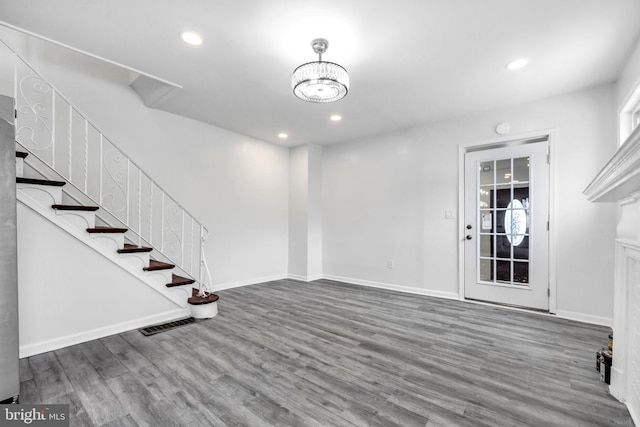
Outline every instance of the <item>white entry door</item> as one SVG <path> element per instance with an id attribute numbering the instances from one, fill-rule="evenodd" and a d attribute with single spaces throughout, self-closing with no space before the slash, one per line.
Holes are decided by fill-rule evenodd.
<path id="1" fill-rule="evenodd" d="M 539 142 L 521 143 L 517 145 L 465 153 L 465 215 L 464 246 L 465 298 L 549 311 L 549 180 L 548 141 Z"/>

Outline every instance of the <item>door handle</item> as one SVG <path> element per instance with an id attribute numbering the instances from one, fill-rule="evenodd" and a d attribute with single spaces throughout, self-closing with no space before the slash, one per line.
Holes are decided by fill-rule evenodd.
<path id="1" fill-rule="evenodd" d="M 470 235 L 466 235 L 466 239 L 469 240 L 473 239 L 472 238 L 472 236 Z"/>

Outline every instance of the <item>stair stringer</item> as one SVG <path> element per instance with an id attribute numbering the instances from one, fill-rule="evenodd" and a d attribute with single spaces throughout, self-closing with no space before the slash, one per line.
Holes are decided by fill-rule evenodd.
<path id="1" fill-rule="evenodd" d="M 53 208 L 44 206 L 27 192 L 18 189 L 17 194 L 18 201 L 43 217 L 100 254 L 139 280 L 143 282 L 179 307 L 185 309 L 185 316 L 189 316 L 189 307 L 187 300 L 190 295 L 188 291 L 182 286 L 175 288 L 167 288 L 166 284 L 171 282 L 171 270 L 142 271 L 143 263 L 124 261 L 130 260 L 137 254 L 119 254 L 116 250 L 122 247 L 117 240 L 122 239 L 122 235 L 109 236 L 102 234 L 97 236 L 87 233 L 85 229 L 79 228 L 70 221 L 64 221 L 64 215 L 57 214 Z"/>

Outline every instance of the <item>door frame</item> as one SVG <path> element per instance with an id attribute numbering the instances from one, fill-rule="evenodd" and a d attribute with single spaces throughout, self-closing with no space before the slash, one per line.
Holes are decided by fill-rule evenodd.
<path id="1" fill-rule="evenodd" d="M 549 174 L 549 246 L 548 250 L 549 262 L 549 314 L 555 314 L 557 306 L 556 259 L 556 248 L 557 236 L 555 224 L 557 225 L 555 207 L 556 203 L 555 168 L 555 128 L 516 134 L 480 141 L 458 144 L 458 213 L 458 231 L 457 235 L 458 245 L 458 265 L 459 299 L 465 302 L 465 274 L 464 270 L 465 264 L 465 231 L 464 227 L 465 221 L 465 154 L 470 151 L 503 147 L 518 141 L 544 137 L 548 138 L 549 153 L 550 157 Z"/>

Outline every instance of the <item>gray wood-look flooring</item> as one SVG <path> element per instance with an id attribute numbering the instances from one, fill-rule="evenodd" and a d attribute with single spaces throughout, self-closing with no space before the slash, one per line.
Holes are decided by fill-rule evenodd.
<path id="1" fill-rule="evenodd" d="M 283 280 L 220 292 L 219 313 L 215 318 L 148 337 L 135 330 L 21 360 L 21 402 L 26 403 L 70 403 L 71 425 L 78 426 L 443 426 L 633 426 L 625 406 L 611 397 L 595 369 L 595 352 L 607 343 L 607 328 L 496 307 L 418 296 L 322 280 L 311 283 Z"/>

